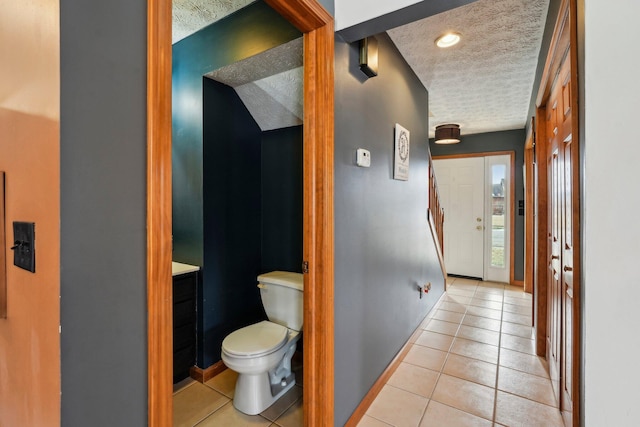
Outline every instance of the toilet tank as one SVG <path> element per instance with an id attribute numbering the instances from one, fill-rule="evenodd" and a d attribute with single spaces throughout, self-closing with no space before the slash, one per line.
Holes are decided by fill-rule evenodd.
<path id="1" fill-rule="evenodd" d="M 275 271 L 258 276 L 258 284 L 264 309 L 270 321 L 279 324 L 296 331 L 301 331 L 303 320 L 303 275 L 299 273 L 279 271 Z"/>

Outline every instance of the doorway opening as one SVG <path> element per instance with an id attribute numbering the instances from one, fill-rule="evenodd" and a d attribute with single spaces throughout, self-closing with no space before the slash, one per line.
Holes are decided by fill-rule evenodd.
<path id="1" fill-rule="evenodd" d="M 316 0 L 267 0 L 268 4 L 304 34 L 304 128 L 303 180 L 304 238 L 303 257 L 308 268 L 304 276 L 304 331 L 305 337 L 304 368 L 304 425 L 333 425 L 333 383 L 324 379 L 333 377 L 333 85 L 334 32 L 332 18 Z M 171 161 L 171 87 L 172 65 L 171 25 L 172 9 L 170 0 L 148 1 L 148 29 L 147 126 L 148 132 L 147 193 L 148 381 L 148 424 L 155 426 L 172 426 L 171 285 L 172 232 Z"/>
<path id="2" fill-rule="evenodd" d="M 514 214 L 515 184 L 514 166 L 515 152 L 497 152 L 457 156 L 436 156 L 433 160 L 446 219 L 444 225 L 445 264 L 448 274 L 478 278 L 483 280 L 514 284 Z"/>

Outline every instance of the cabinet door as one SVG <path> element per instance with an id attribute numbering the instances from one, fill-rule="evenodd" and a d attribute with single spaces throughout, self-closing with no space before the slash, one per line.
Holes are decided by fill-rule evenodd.
<path id="1" fill-rule="evenodd" d="M 198 276 L 197 272 L 179 275 L 173 277 L 173 380 L 174 384 L 188 377 L 192 366 L 196 364 L 196 293 Z"/>

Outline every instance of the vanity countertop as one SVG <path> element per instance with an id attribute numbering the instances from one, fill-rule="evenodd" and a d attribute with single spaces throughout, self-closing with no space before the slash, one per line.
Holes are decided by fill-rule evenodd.
<path id="1" fill-rule="evenodd" d="M 174 276 L 193 272 L 201 270 L 199 266 L 198 266 L 186 264 L 176 262 L 172 262 L 172 275 Z"/>

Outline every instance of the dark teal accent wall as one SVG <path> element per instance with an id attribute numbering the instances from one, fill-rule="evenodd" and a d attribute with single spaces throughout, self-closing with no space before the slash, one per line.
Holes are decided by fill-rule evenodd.
<path id="1" fill-rule="evenodd" d="M 299 271 L 302 260 L 302 126 L 262 132 L 234 90 L 224 84 L 205 78 L 203 82 L 204 98 L 203 198 L 204 204 L 204 280 L 200 283 L 198 303 L 198 366 L 207 367 L 220 360 L 220 350 L 223 339 L 234 330 L 266 318 L 264 312 L 256 279 L 259 274 L 274 270 Z"/>
<path id="2" fill-rule="evenodd" d="M 300 37 L 301 33 L 260 0 L 176 43 L 173 47 L 172 103 L 173 209 L 173 237 L 174 261 L 202 265 L 204 260 L 203 231 L 203 174 L 202 153 L 203 149 L 202 88 L 202 78 L 204 74 Z"/>
<path id="3" fill-rule="evenodd" d="M 262 137 L 262 157 L 261 161 L 262 195 L 262 271 L 267 272 L 277 270 L 301 272 L 303 239 L 302 235 L 303 225 L 303 156 L 303 126 L 296 126 L 287 128 L 263 132 Z"/>
<path id="4" fill-rule="evenodd" d="M 379 76 L 367 80 L 358 67 L 358 45 L 344 42 L 340 36 L 336 36 L 335 59 L 335 375 L 335 426 L 343 426 L 362 399 L 444 292 L 444 279 L 427 221 L 428 193 L 428 93 L 385 33 L 376 36 L 379 43 Z M 393 180 L 394 127 L 397 122 L 410 131 L 410 169 L 408 182 Z M 371 168 L 360 168 L 355 165 L 356 148 L 367 148 L 371 154 Z M 432 282 L 432 290 L 420 300 L 418 286 Z"/>
<path id="5" fill-rule="evenodd" d="M 204 74 L 300 37 L 301 33 L 263 2 L 258 1 L 182 40 L 173 46 L 172 106 L 173 172 L 173 256 L 176 261 L 202 266 L 202 285 L 199 290 L 198 323 L 198 366 L 205 368 L 220 359 L 220 342 L 230 331 L 264 317 L 255 280 L 260 271 L 261 260 L 260 132 L 255 123 L 238 104 L 216 104 L 214 91 L 228 101 L 236 94 L 231 88 L 213 90 L 214 82 L 202 78 Z M 205 99 L 209 100 L 208 113 L 203 112 Z M 209 95 L 204 94 L 203 86 L 209 86 Z M 230 112 L 238 113 L 238 117 L 229 117 Z"/>
<path id="6" fill-rule="evenodd" d="M 434 144 L 431 138 L 430 143 L 432 156 L 460 154 L 468 154 L 482 152 L 515 151 L 515 242 L 514 255 L 515 259 L 514 272 L 514 280 L 524 280 L 524 216 L 520 216 L 518 212 L 518 200 L 524 200 L 524 185 L 523 174 L 525 133 L 524 129 L 468 135 L 462 135 L 460 144 L 442 145 Z"/>
<path id="7" fill-rule="evenodd" d="M 203 282 L 200 299 L 199 322 L 200 340 L 198 365 L 205 368 L 219 360 L 222 340 L 231 331 L 264 318 L 255 278 L 260 274 L 261 258 L 261 131 L 234 90 L 223 84 L 204 77 L 204 140 L 203 159 L 204 253 Z"/>
<path id="8" fill-rule="evenodd" d="M 302 126 L 262 132 L 234 90 L 223 84 L 204 77 L 203 81 L 204 99 L 203 200 L 204 214 L 204 280 L 200 283 L 198 303 L 198 366 L 205 368 L 220 360 L 221 341 L 234 330 L 266 318 L 257 286 L 257 275 L 273 270 L 300 271 L 302 254 Z"/>

